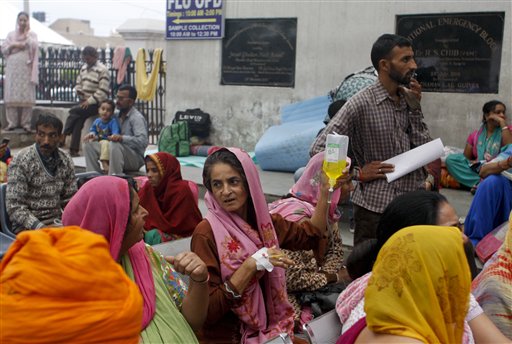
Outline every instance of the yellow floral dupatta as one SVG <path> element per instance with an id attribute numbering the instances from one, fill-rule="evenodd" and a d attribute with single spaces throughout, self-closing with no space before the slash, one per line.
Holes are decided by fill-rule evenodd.
<path id="1" fill-rule="evenodd" d="M 461 343 L 464 326 L 464 319 L 468 309 L 471 276 L 463 248 L 461 231 L 454 227 L 426 226 L 412 226 L 399 231 L 390 238 L 380 251 L 365 293 L 365 311 L 367 315 L 367 327 L 375 333 L 411 337 L 427 343 Z"/>

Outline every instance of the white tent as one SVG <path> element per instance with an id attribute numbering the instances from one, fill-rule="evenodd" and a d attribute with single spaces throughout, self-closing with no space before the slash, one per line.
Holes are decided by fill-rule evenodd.
<path id="1" fill-rule="evenodd" d="M 63 46 L 73 46 L 73 43 L 59 34 L 38 21 L 34 18 L 30 18 L 30 27 L 37 35 L 41 46 L 52 46 L 56 45 Z M 14 30 L 16 26 L 16 19 L 19 12 L 17 9 L 7 2 L 3 2 L 1 6 L 0 17 L 0 42 L 6 39 L 8 33 Z"/>

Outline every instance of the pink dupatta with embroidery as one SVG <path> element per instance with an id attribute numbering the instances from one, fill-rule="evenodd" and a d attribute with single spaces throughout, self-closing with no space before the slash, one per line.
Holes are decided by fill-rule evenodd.
<path id="1" fill-rule="evenodd" d="M 241 218 L 237 214 L 225 211 L 217 202 L 212 194 L 208 190 L 205 196 L 205 202 L 208 208 L 206 217 L 212 228 L 216 243 L 221 265 L 221 273 L 222 281 L 228 280 L 247 258 L 263 247 L 279 246 L 276 234 L 261 186 L 257 169 L 252 160 L 247 153 L 237 148 L 226 148 L 236 156 L 241 163 L 245 173 L 249 187 L 249 196 L 252 200 L 257 220 L 257 233 Z M 242 322 L 241 332 L 242 336 L 242 343 L 254 344 L 264 342 L 284 331 L 293 337 L 293 309 L 288 301 L 285 280 L 285 271 L 280 268 L 275 268 L 272 272 L 259 272 L 244 291 L 240 305 L 232 309 Z"/>

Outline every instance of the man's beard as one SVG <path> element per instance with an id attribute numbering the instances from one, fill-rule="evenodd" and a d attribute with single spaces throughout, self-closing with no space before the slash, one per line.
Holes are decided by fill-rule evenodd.
<path id="1" fill-rule="evenodd" d="M 392 65 L 389 74 L 390 79 L 391 79 L 401 85 L 403 85 L 408 86 L 411 80 L 412 74 L 413 72 L 406 73 L 405 75 L 401 75 Z"/>

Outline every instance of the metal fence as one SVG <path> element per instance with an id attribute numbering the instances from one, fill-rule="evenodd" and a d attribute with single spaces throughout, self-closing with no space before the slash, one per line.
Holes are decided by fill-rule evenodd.
<path id="1" fill-rule="evenodd" d="M 81 59 L 81 50 L 77 48 L 40 48 L 39 69 L 39 83 L 36 89 L 36 100 L 58 107 L 78 102 L 78 99 L 74 90 L 76 78 L 83 63 Z M 165 112 L 165 84 L 166 80 L 165 63 L 162 58 L 160 63 L 158 77 L 156 93 L 154 100 L 149 102 L 137 100 L 135 105 L 147 119 L 150 144 L 156 144 L 161 130 L 164 126 Z M 111 98 L 114 98 L 120 85 L 116 83 L 118 70 L 114 69 L 112 64 L 114 48 L 98 50 L 99 56 L 99 61 L 106 65 L 110 72 L 111 86 Z M 135 85 L 135 63 L 134 56 L 127 68 L 123 83 Z M 0 52 L 0 99 L 3 99 L 3 87 L 5 60 Z M 150 72 L 153 68 L 153 51 L 148 51 L 146 63 L 146 72 Z"/>

